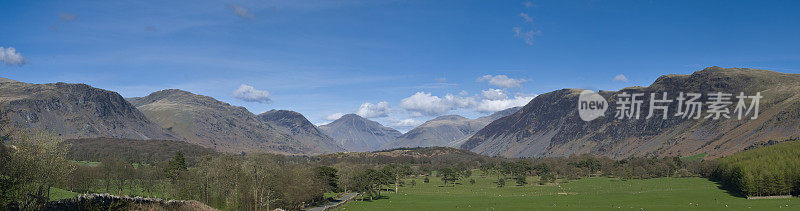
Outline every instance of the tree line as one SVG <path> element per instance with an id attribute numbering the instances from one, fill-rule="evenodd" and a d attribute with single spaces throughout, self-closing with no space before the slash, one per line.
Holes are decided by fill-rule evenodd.
<path id="1" fill-rule="evenodd" d="M 36 208 L 49 200 L 51 186 L 79 193 L 101 193 L 171 199 L 196 200 L 220 209 L 246 210 L 284 209 L 297 210 L 329 202 L 322 195 L 327 192 L 359 192 L 362 200 L 377 200 L 385 197 L 387 192 L 398 193 L 403 185 L 415 186 L 418 179 L 427 184 L 434 178 L 440 180 L 443 188 L 456 185 L 474 184 L 473 171 L 480 171 L 483 177 L 497 177 L 497 188 L 505 187 L 507 179 L 519 186 L 529 185 L 528 178 L 535 177 L 539 185 L 596 176 L 611 177 L 625 179 L 646 179 L 662 177 L 685 177 L 700 176 L 715 179 L 750 196 L 798 194 L 800 186 L 800 145 L 795 142 L 762 147 L 715 160 L 690 161 L 676 157 L 634 157 L 618 160 L 586 154 L 551 158 L 505 158 L 481 156 L 464 150 L 440 147 L 407 149 L 368 153 L 342 153 L 319 156 L 290 156 L 267 154 L 237 154 L 199 153 L 188 157 L 180 150 L 174 150 L 174 156 L 165 159 L 161 154 L 145 161 L 131 158 L 131 153 L 94 158 L 95 163 L 80 164 L 70 160 L 69 149 L 57 136 L 40 132 L 3 136 L 4 143 L 0 149 L 0 207 Z"/>
<path id="2" fill-rule="evenodd" d="M 743 195 L 750 196 L 795 195 L 800 194 L 800 142 L 796 141 L 789 141 L 789 142 L 767 146 L 734 154 L 733 155 L 721 158 L 716 161 L 717 165 L 709 176 L 713 179 L 720 181 L 725 185 L 733 189 L 740 191 Z"/>
<path id="3" fill-rule="evenodd" d="M 297 210 L 327 202 L 323 197 L 323 193 L 334 190 L 337 179 L 330 178 L 331 174 L 323 171 L 328 170 L 305 157 L 284 156 L 267 154 L 228 155 L 214 153 L 198 158 L 191 162 L 179 150 L 171 159 L 150 163 L 132 163 L 116 157 L 107 157 L 100 159 L 98 163 L 79 164 L 67 158 L 68 147 L 64 147 L 63 142 L 58 136 L 42 132 L 37 132 L 29 134 L 6 136 L 0 145 L 0 209 L 18 209 L 27 210 L 39 208 L 51 199 L 51 188 L 59 188 L 79 193 L 100 193 L 170 199 L 196 200 L 220 209 L 243 210 L 269 210 L 277 208 Z"/>

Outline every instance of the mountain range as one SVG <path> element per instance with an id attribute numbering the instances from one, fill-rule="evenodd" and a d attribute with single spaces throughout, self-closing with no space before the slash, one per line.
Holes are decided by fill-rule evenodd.
<path id="1" fill-rule="evenodd" d="M 514 113 L 522 107 L 515 107 L 496 112 L 492 115 L 480 117 L 476 119 L 470 119 L 457 115 L 447 115 L 438 117 L 428 121 L 397 138 L 383 145 L 382 149 L 406 148 L 442 146 L 458 147 L 468 138 L 488 124 L 495 120 Z"/>
<path id="2" fill-rule="evenodd" d="M 706 153 L 712 158 L 727 155 L 766 141 L 791 139 L 800 136 L 800 74 L 791 74 L 755 69 L 710 67 L 689 75 L 663 75 L 648 87 L 631 87 L 616 91 L 599 91 L 600 96 L 608 100 L 608 108 L 602 117 L 588 122 L 580 119 L 577 107 L 580 94 L 584 90 L 576 89 L 565 89 L 539 95 L 518 112 L 490 123 L 468 139 L 461 147 L 485 155 L 511 157 L 540 157 L 563 156 L 585 153 L 608 156 L 614 158 L 624 158 L 632 156 L 683 156 Z M 677 99 L 681 93 L 702 93 L 703 113 L 700 119 L 676 117 Z M 618 98 L 623 94 L 644 93 L 646 100 L 641 104 L 641 118 L 615 118 Z M 750 97 L 760 92 L 760 105 L 757 119 L 750 119 L 754 112 L 740 120 L 733 112 L 737 103 L 736 95 L 741 92 Z M 730 93 L 732 103 L 725 107 L 731 111 L 730 118 L 707 118 L 707 106 L 711 101 L 709 93 Z M 656 93 L 659 98 L 665 91 L 672 102 L 663 104 L 668 106 L 668 118 L 664 119 L 659 115 L 655 118 L 648 118 L 650 93 Z"/>
<path id="3" fill-rule="evenodd" d="M 35 130 L 46 131 L 65 139 L 106 137 L 110 138 L 145 139 L 180 139 L 176 135 L 163 129 L 149 119 L 121 96 L 115 92 L 99 89 L 83 84 L 54 83 L 50 84 L 34 84 L 19 82 L 3 78 L 0 82 L 0 119 L 3 123 L 2 132 L 6 134 L 28 130 Z"/>
<path id="4" fill-rule="evenodd" d="M 285 110 L 271 110 L 257 115 L 257 119 L 270 125 L 277 129 L 280 133 L 289 135 L 291 139 L 297 140 L 304 144 L 304 147 L 310 149 L 314 152 L 335 152 L 346 151 L 343 147 L 335 142 L 334 139 L 327 135 L 303 116 L 303 115 L 297 112 Z"/>
<path id="5" fill-rule="evenodd" d="M 630 87 L 615 91 L 598 91 L 599 96 L 607 101 L 608 109 L 597 119 L 585 121 L 580 118 L 578 104 L 582 89 L 563 89 L 539 95 L 523 107 L 513 108 L 475 119 L 452 115 L 437 117 L 403 134 L 398 131 L 354 114 L 348 114 L 328 124 L 316 127 L 300 113 L 284 110 L 272 110 L 256 115 L 243 108 L 219 101 L 210 97 L 174 89 L 158 91 L 147 96 L 126 99 L 115 92 L 96 88 L 83 84 L 52 83 L 48 84 L 33 84 L 0 78 L 0 131 L 2 135 L 29 130 L 48 131 L 64 139 L 108 138 L 112 140 L 169 140 L 182 141 L 228 153 L 259 152 L 304 155 L 326 154 L 347 151 L 373 151 L 383 149 L 440 146 L 456 147 L 489 156 L 518 157 L 552 157 L 587 153 L 620 159 L 635 156 L 685 156 L 707 153 L 710 158 L 724 156 L 765 143 L 800 138 L 800 75 L 754 69 L 709 67 L 689 75 L 663 75 L 648 87 Z M 700 93 L 703 116 L 697 119 L 674 116 L 680 94 Z M 616 118 L 617 108 L 621 98 L 630 93 L 642 93 L 641 118 Z M 750 96 L 760 93 L 758 118 L 752 119 L 752 113 L 740 121 L 733 112 L 737 105 L 736 97 L 740 92 Z M 707 118 L 712 93 L 729 93 L 730 103 L 720 108 L 729 110 L 730 118 L 715 119 Z M 650 94 L 660 95 L 667 93 L 668 118 L 645 118 L 650 107 Z"/>
<path id="6" fill-rule="evenodd" d="M 402 135 L 399 131 L 382 125 L 379 123 L 362 117 L 355 114 L 347 114 L 332 122 L 318 127 L 335 140 L 348 151 L 360 152 L 377 150 L 386 143 Z"/>
<path id="7" fill-rule="evenodd" d="M 304 126 L 302 123 L 307 121 L 302 115 L 280 116 L 283 112 L 268 112 L 264 114 L 260 118 L 243 107 L 233 106 L 210 97 L 175 89 L 169 89 L 152 93 L 146 97 L 129 99 L 145 116 L 167 130 L 183 137 L 188 142 L 225 152 L 234 153 L 259 151 L 284 154 L 317 154 L 341 151 L 334 143 L 325 143 L 333 140 L 326 137 L 311 138 L 314 134 L 308 136 L 298 131 L 306 128 L 298 127 L 293 131 L 286 129 L 286 125 L 293 125 L 296 120 L 287 120 L 293 118 L 300 118 L 298 126 Z M 273 126 L 270 122 L 279 126 Z"/>

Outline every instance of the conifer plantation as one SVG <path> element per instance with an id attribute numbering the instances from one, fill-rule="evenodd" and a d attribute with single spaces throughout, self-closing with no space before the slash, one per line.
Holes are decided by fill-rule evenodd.
<path id="1" fill-rule="evenodd" d="M 721 181 L 725 184 L 739 191 L 746 196 L 756 196 L 797 195 L 800 191 L 800 142 L 796 141 L 789 142 L 763 147 L 734 154 L 717 160 L 719 165 L 713 173 L 713 177 Z"/>

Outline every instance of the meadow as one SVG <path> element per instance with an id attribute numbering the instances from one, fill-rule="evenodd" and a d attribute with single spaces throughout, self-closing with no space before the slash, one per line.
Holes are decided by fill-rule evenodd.
<path id="1" fill-rule="evenodd" d="M 704 178 L 667 178 L 622 180 L 617 178 L 593 177 L 569 181 L 560 180 L 556 183 L 543 185 L 535 184 L 538 178 L 528 177 L 530 184 L 523 186 L 516 186 L 513 180 L 507 180 L 505 186 L 501 188 L 497 187 L 497 177 L 474 175 L 475 184 L 470 184 L 468 179 L 459 180 L 460 184 L 444 186 L 440 178 L 430 177 L 430 183 L 423 183 L 424 176 L 405 180 L 407 185 L 399 189 L 399 194 L 384 190 L 382 199 L 371 201 L 351 201 L 337 210 L 541 210 L 668 210 L 794 210 L 800 207 L 800 198 L 785 199 L 747 199 L 733 195 L 727 191 L 719 188 L 719 184 Z M 408 185 L 412 179 L 417 181 L 415 186 Z"/>

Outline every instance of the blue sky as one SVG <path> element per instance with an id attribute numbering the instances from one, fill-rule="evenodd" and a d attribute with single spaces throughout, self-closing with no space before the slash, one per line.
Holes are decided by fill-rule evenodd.
<path id="1" fill-rule="evenodd" d="M 162 89 L 177 88 L 212 97 L 259 113 L 272 109 L 298 110 L 316 124 L 332 121 L 333 114 L 358 112 L 384 124 L 404 131 L 438 115 L 457 114 L 474 118 L 508 106 L 523 104 L 535 95 L 563 88 L 580 88 L 614 90 L 630 86 L 647 86 L 659 76 L 666 74 L 688 74 L 708 66 L 759 68 L 792 73 L 800 73 L 800 4 L 796 1 L 394 1 L 0 1 L 0 44 L 4 65 L 0 65 L 0 76 L 30 83 L 73 82 L 119 92 L 126 97 L 143 96 Z"/>

